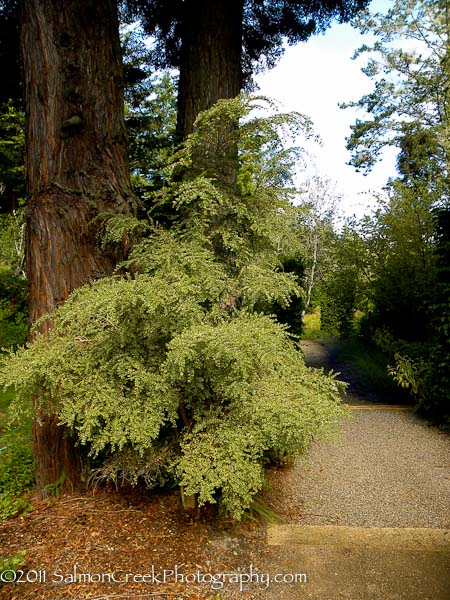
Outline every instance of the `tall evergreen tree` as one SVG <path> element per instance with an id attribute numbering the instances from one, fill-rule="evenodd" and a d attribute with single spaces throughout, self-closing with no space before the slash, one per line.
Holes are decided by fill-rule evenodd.
<path id="1" fill-rule="evenodd" d="M 283 38 L 292 44 L 306 40 L 311 35 L 325 30 L 333 18 L 345 23 L 360 9 L 366 6 L 370 0 L 236 0 L 176 0 L 169 2 L 162 0 L 128 0 L 124 2 L 130 13 L 141 17 L 148 33 L 156 38 L 155 61 L 160 66 L 170 66 L 180 69 L 178 101 L 178 135 L 184 140 L 192 130 L 195 119 L 199 112 L 212 106 L 218 99 L 235 97 L 242 88 L 250 83 L 252 74 L 260 68 L 273 66 L 283 51 Z"/>
<path id="2" fill-rule="evenodd" d="M 97 245 L 98 216 L 102 213 L 127 213 L 131 210 L 132 194 L 130 189 L 126 138 L 123 113 L 122 71 L 115 0 L 67 0 L 63 3 L 53 0 L 27 0 L 22 6 L 21 39 L 26 107 L 27 250 L 26 265 L 30 291 L 30 321 L 34 322 L 63 302 L 72 291 L 93 279 L 112 273 L 116 257 L 99 249 Z M 42 415 L 41 424 L 35 422 L 34 433 L 37 486 L 41 491 L 60 477 L 62 470 L 72 485 L 77 483 L 79 464 L 69 438 L 54 415 Z M 46 331 L 50 325 L 49 320 L 40 324 L 41 331 Z"/>

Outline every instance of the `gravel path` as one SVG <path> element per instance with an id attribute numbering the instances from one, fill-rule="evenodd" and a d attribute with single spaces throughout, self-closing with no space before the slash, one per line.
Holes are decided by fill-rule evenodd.
<path id="1" fill-rule="evenodd" d="M 343 438 L 330 444 L 314 444 L 306 457 L 297 461 L 294 469 L 274 475 L 282 486 L 280 509 L 288 522 L 321 525 L 340 525 L 370 527 L 427 527 L 450 528 L 450 448 L 449 437 L 435 429 L 431 429 L 411 413 L 382 410 L 353 410 L 351 423 L 346 424 Z M 278 483 L 274 480 L 273 489 L 279 489 Z"/>
<path id="2" fill-rule="evenodd" d="M 307 582 L 293 585 L 278 584 L 249 597 L 264 600 L 448 600 L 450 595 L 450 438 L 448 434 L 429 427 L 407 408 L 383 404 L 387 399 L 376 397 L 372 403 L 372 390 L 360 394 L 367 386 L 365 382 L 358 381 L 356 371 L 340 369 L 335 357 L 329 357 L 326 344 L 307 341 L 303 346 L 309 366 L 340 371 L 350 384 L 351 393 L 343 399 L 350 406 L 352 419 L 345 424 L 341 438 L 328 444 L 316 442 L 303 458 L 297 460 L 291 469 L 275 471 L 271 475 L 272 491 L 268 496 L 270 507 L 284 518 L 284 524 L 268 526 L 267 552 L 262 563 L 269 573 L 307 573 Z"/>
<path id="3" fill-rule="evenodd" d="M 324 443 L 315 444 L 304 458 L 297 460 L 294 468 L 273 474 L 273 485 L 276 508 L 288 522 L 321 525 L 340 525 L 370 527 L 431 527 L 450 528 L 450 435 L 428 425 L 409 411 L 386 410 L 351 393 L 344 399 L 353 409 L 351 421 L 346 423 L 342 437 L 328 445 Z M 329 368 L 330 360 L 326 345 L 315 341 L 302 343 L 308 365 Z"/>

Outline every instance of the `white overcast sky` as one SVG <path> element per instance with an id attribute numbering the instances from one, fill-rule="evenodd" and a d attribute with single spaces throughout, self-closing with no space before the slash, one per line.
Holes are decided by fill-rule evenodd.
<path id="1" fill-rule="evenodd" d="M 326 33 L 312 37 L 308 41 L 286 49 L 285 54 L 275 68 L 257 77 L 260 93 L 280 101 L 284 110 L 294 110 L 306 114 L 313 120 L 316 130 L 322 138 L 323 145 L 314 149 L 318 173 L 336 182 L 336 191 L 343 196 L 341 210 L 348 215 L 355 213 L 359 216 L 369 211 L 373 201 L 371 191 L 380 191 L 387 179 L 395 174 L 395 152 L 389 151 L 369 175 L 365 176 L 347 164 L 350 158 L 345 139 L 351 134 L 350 125 L 354 123 L 357 115 L 363 119 L 364 113 L 351 109 L 340 110 L 338 103 L 359 99 L 373 88 L 373 82 L 360 71 L 366 63 L 368 57 L 362 57 L 355 61 L 351 58 L 357 48 L 373 39 L 362 35 L 350 26 L 334 24 Z M 371 5 L 371 10 L 386 11 L 393 2 L 386 0 L 376 0 Z"/>

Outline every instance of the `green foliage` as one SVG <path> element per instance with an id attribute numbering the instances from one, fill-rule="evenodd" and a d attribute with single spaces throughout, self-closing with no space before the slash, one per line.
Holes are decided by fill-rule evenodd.
<path id="1" fill-rule="evenodd" d="M 130 215 L 109 213 L 102 213 L 97 220 L 101 223 L 97 235 L 97 240 L 102 250 L 106 250 L 111 246 L 114 248 L 121 247 L 126 251 L 127 247 L 134 244 L 141 239 L 143 235 L 149 228 L 148 224 L 143 220 Z"/>
<path id="2" fill-rule="evenodd" d="M 23 210 L 13 210 L 10 214 L 0 214 L 0 267 L 9 268 L 17 274 L 23 272 L 24 252 L 24 237 L 25 229 Z"/>
<path id="3" fill-rule="evenodd" d="M 388 367 L 388 372 L 399 385 L 403 388 L 410 389 L 412 394 L 416 398 L 420 398 L 423 394 L 422 385 L 423 387 L 423 379 L 425 364 L 421 361 L 414 361 L 409 357 L 396 353 L 394 357 L 395 359 L 395 367 L 391 366 Z"/>
<path id="4" fill-rule="evenodd" d="M 340 337 L 347 338 L 351 336 L 354 331 L 354 319 L 356 308 L 356 285 L 355 274 L 352 268 L 348 268 L 343 271 L 330 273 L 322 287 L 321 312 L 321 331 L 327 335 L 334 337 Z"/>
<path id="5" fill-rule="evenodd" d="M 397 348 L 394 358 L 395 363 L 390 369 L 391 376 L 403 387 L 409 390 L 415 402 L 416 409 L 441 425 L 450 427 L 450 409 L 448 399 L 448 391 L 450 387 L 450 376 L 448 366 L 450 362 L 450 287 L 449 266 L 450 214 L 449 210 L 440 210 L 437 214 L 435 265 L 435 289 L 429 307 L 430 333 L 426 343 L 415 343 L 391 344 L 391 348 Z"/>
<path id="6" fill-rule="evenodd" d="M 450 360 L 450 211 L 448 207 L 436 212 L 436 251 L 437 279 L 436 292 L 430 307 L 433 336 L 429 356 L 430 375 L 428 379 L 429 390 L 428 401 L 424 406 L 424 410 L 436 418 L 450 426 L 450 409 L 448 399 L 448 391 L 450 387 L 450 375 L 448 367 Z"/>
<path id="7" fill-rule="evenodd" d="M 361 47 L 354 56 L 369 53 L 370 58 L 363 72 L 375 82 L 374 90 L 359 100 L 345 105 L 364 109 L 368 117 L 354 124 L 348 143 L 354 167 L 370 170 L 382 154 L 383 147 L 393 146 L 399 149 L 397 164 L 399 177 L 389 183 L 388 194 L 378 202 L 378 207 L 373 215 L 352 226 L 361 243 L 362 269 L 365 279 L 366 319 L 361 323 L 364 334 L 385 351 L 392 364 L 388 372 L 402 388 L 409 390 L 417 408 L 429 417 L 448 424 L 449 418 L 448 402 L 450 353 L 449 286 L 448 270 L 449 208 L 450 57 L 449 0 L 396 0 L 385 14 L 364 12 L 353 22 L 362 32 L 376 35 L 374 45 Z"/>
<path id="8" fill-rule="evenodd" d="M 5 390 L 1 389 L 0 390 L 0 412 L 3 417 L 3 413 L 6 413 L 10 403 L 14 397 L 15 395 L 14 390 L 11 388 Z"/>
<path id="9" fill-rule="evenodd" d="M 364 256 L 361 246 L 361 240 L 356 231 L 348 226 L 340 233 L 335 235 L 330 244 L 332 259 L 329 264 L 329 268 L 320 286 L 319 295 L 321 311 L 321 330 L 324 334 L 334 337 L 348 338 L 354 333 L 355 319 L 355 313 L 364 303 L 365 298 L 364 281 L 364 267 L 362 263 Z"/>
<path id="10" fill-rule="evenodd" d="M 27 334 L 27 325 L 25 320 L 20 316 L 15 315 L 14 319 L 11 318 L 11 314 L 7 311 L 0 309 L 0 348 L 8 348 L 12 346 L 14 347 L 25 342 Z"/>
<path id="11" fill-rule="evenodd" d="M 22 512 L 29 508 L 29 504 L 21 495 L 32 487 L 34 480 L 34 471 L 32 451 L 32 441 L 30 427 L 21 426 L 14 428 L 9 428 L 0 434 L 0 519 Z"/>
<path id="12" fill-rule="evenodd" d="M 0 266 L 0 350 L 7 347 L 16 346 L 25 342 L 27 333 L 28 293 L 26 282 L 23 277 L 14 275 L 10 270 Z"/>
<path id="13" fill-rule="evenodd" d="M 24 155 L 25 136 L 24 131 L 24 113 L 15 104 L 13 100 L 9 100 L 0 106 L 0 213 L 4 213 L 13 209 L 17 209 L 19 205 L 19 200 L 25 198 Z"/>
<path id="14" fill-rule="evenodd" d="M 450 414 L 448 400 L 448 356 L 437 352 L 438 347 L 433 345 L 430 347 L 426 347 L 413 358 L 405 354 L 396 353 L 394 357 L 394 364 L 388 367 L 389 374 L 398 385 L 407 390 L 413 398 L 415 410 L 424 415 L 434 422 L 443 427 L 450 428 Z"/>
<path id="15" fill-rule="evenodd" d="M 9 347 L 24 343 L 27 331 L 28 297 L 26 281 L 22 274 L 22 268 L 24 257 L 24 233 L 23 212 L 15 209 L 11 214 L 0 215 L 0 352 L 3 347 Z"/>
<path id="16" fill-rule="evenodd" d="M 30 509 L 30 504 L 25 498 L 21 497 L 15 497 L 8 493 L 0 494 L 0 520 L 6 519 L 6 518 L 20 514 L 25 513 Z"/>
<path id="17" fill-rule="evenodd" d="M 429 320 L 428 308 L 436 283 L 436 264 L 433 240 L 434 232 L 433 206 L 432 199 L 427 195 L 419 195 L 417 188 L 413 191 L 398 181 L 392 189 L 387 200 L 380 202 L 379 209 L 371 220 L 364 223 L 363 228 L 372 259 L 372 280 L 373 324 L 387 328 L 395 338 L 413 341 L 424 339 L 428 336 Z"/>
<path id="18" fill-rule="evenodd" d="M 449 304 L 446 240 L 448 236 L 448 224 L 445 219 L 448 211 L 440 210 L 443 226 L 438 229 L 433 198 L 417 181 L 413 185 L 400 181 L 392 183 L 388 197 L 379 200 L 378 208 L 371 217 L 367 217 L 358 223 L 353 223 L 354 231 L 362 243 L 362 250 L 358 254 L 363 257 L 362 264 L 366 282 L 364 293 L 367 298 L 366 316 L 361 322 L 360 330 L 362 335 L 373 342 L 384 352 L 391 364 L 389 372 L 393 379 L 401 388 L 408 390 L 417 409 L 429 417 L 444 422 L 448 419 L 448 381 L 449 334 L 447 313 Z"/>
<path id="19" fill-rule="evenodd" d="M 396 0 L 385 14 L 365 12 L 353 22 L 362 32 L 376 35 L 374 46 L 364 46 L 358 50 L 355 56 L 368 52 L 371 58 L 363 72 L 376 82 L 374 90 L 356 102 L 349 103 L 345 106 L 363 108 L 372 117 L 363 121 L 358 119 L 347 144 L 353 155 L 352 163 L 358 168 L 371 168 L 381 155 L 381 151 L 385 146 L 392 145 L 400 148 L 399 169 L 401 173 L 427 179 L 431 190 L 442 175 L 448 174 L 446 131 L 450 119 L 448 95 L 450 77 L 449 60 L 448 0 Z"/>
<path id="20" fill-rule="evenodd" d="M 93 480 L 111 477 L 115 482 L 144 480 L 150 487 L 171 479 L 202 504 L 216 502 L 235 518 L 240 518 L 264 483 L 264 464 L 271 458 L 281 462 L 287 455 L 305 450 L 313 437 L 334 433 L 344 412 L 339 403 L 339 383 L 305 367 L 302 356 L 283 327 L 270 317 L 258 313 L 258 304 L 276 302 L 287 306 L 292 295 L 301 293 L 293 276 L 279 269 L 290 237 L 293 210 L 290 204 L 289 167 L 294 157 L 283 148 L 278 130 L 285 122 L 290 127 L 305 122 L 297 115 L 252 118 L 252 102 L 246 98 L 220 103 L 198 118 L 197 129 L 167 168 L 167 186 L 155 194 L 155 213 L 166 205 L 175 210 L 171 229 L 154 220 L 141 230 L 147 237 L 136 243 L 120 269 L 128 274 L 102 279 L 75 291 L 52 315 L 52 328 L 47 336 L 36 334 L 34 341 L 7 356 L 0 368 L 0 381 L 16 387 L 15 413 L 30 411 L 57 413 L 61 422 L 74 430 L 98 466 Z M 111 242 L 121 225 L 115 221 L 107 230 Z M 240 117 L 243 123 L 239 130 L 228 126 Z M 234 178 L 223 157 L 236 166 Z"/>
<path id="21" fill-rule="evenodd" d="M 261 497 L 255 497 L 252 504 L 246 512 L 244 518 L 248 520 L 258 521 L 262 521 L 269 524 L 274 524 L 278 523 L 283 522 L 283 518 L 279 515 L 269 508 Z"/>
<path id="22" fill-rule="evenodd" d="M 125 122 L 128 134 L 130 166 L 132 183 L 136 192 L 145 199 L 149 191 L 161 187 L 164 182 L 164 168 L 176 145 L 175 135 L 176 121 L 176 80 L 169 72 L 155 72 L 151 67 L 152 53 L 145 44 L 145 34 L 134 24 L 133 28 L 128 28 L 121 33 L 125 86 Z"/>
<path id="23" fill-rule="evenodd" d="M 22 551 L 12 556 L 7 558 L 0 556 L 0 587 L 5 583 L 14 581 L 14 577 L 12 572 L 14 572 L 24 563 L 25 559 L 26 551 Z"/>
<path id="24" fill-rule="evenodd" d="M 44 489 L 49 494 L 56 497 L 56 498 L 60 498 L 65 480 L 66 480 L 66 476 L 64 470 L 63 470 L 57 480 L 52 483 L 46 485 Z"/>
<path id="25" fill-rule="evenodd" d="M 380 150 L 388 144 L 399 148 L 398 162 L 399 178 L 390 183 L 389 196 L 372 218 L 362 223 L 359 230 L 371 258 L 369 285 L 370 312 L 365 331 L 386 350 L 392 362 L 390 374 L 398 384 L 409 391 L 417 408 L 429 417 L 445 423 L 449 418 L 448 401 L 450 348 L 448 268 L 448 233 L 449 177 L 449 88 L 450 76 L 449 0 L 396 0 L 386 15 L 365 13 L 356 22 L 362 31 L 376 34 L 376 41 L 372 47 L 363 47 L 356 53 L 369 52 L 371 57 L 364 72 L 375 81 L 375 90 L 350 106 L 364 107 L 371 117 L 355 124 L 348 145 L 352 152 L 354 166 L 370 169 L 380 155 Z M 442 215 L 436 220 L 436 209 Z"/>
<path id="26" fill-rule="evenodd" d="M 444 250 L 446 233 L 437 231 L 433 197 L 417 182 L 413 186 L 397 180 L 391 186 L 387 197 L 379 199 L 378 207 L 372 215 L 352 224 L 353 234 L 358 241 L 357 245 L 360 269 L 364 276 L 363 295 L 366 299 L 365 315 L 360 324 L 360 334 L 381 349 L 391 364 L 389 372 L 394 381 L 403 389 L 408 390 L 417 409 L 432 418 L 445 422 L 447 418 L 448 388 L 447 370 L 449 351 L 448 344 L 449 336 L 446 328 L 449 297 L 445 274 L 448 257 Z M 342 282 L 335 282 L 343 292 L 346 272 L 342 269 Z"/>

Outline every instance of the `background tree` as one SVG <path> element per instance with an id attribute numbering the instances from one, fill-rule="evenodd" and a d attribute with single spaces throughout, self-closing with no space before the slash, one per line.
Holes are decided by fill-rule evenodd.
<path id="1" fill-rule="evenodd" d="M 15 209 L 12 213 L 0 214 L 0 354 L 2 349 L 25 343 L 27 337 L 28 305 L 28 293 L 27 284 L 23 271 L 25 232 L 25 224 L 23 218 L 23 211 Z"/>
<path id="2" fill-rule="evenodd" d="M 436 275 L 433 238 L 435 223 L 428 195 L 418 196 L 416 191 L 399 184 L 392 187 L 386 200 L 382 201 L 371 222 L 367 219 L 361 228 L 365 233 L 366 242 L 371 250 L 372 266 L 372 278 L 373 324 L 387 328 L 396 339 L 423 341 L 429 337 L 429 320 L 428 307 L 435 289 Z"/>
<path id="3" fill-rule="evenodd" d="M 6 100 L 0 107 L 0 214 L 11 212 L 18 209 L 20 204 L 24 201 L 25 195 L 24 156 L 25 149 L 24 128 L 24 113 L 22 109 L 18 107 L 18 99 L 11 98 Z"/>
<path id="4" fill-rule="evenodd" d="M 123 27 L 121 34 L 124 74 L 125 121 L 128 136 L 130 168 L 133 189 L 144 201 L 151 191 L 161 187 L 164 182 L 164 170 L 176 144 L 176 95 L 177 77 L 168 71 L 155 72 L 152 62 L 153 52 L 145 43 L 145 32 L 135 23 L 132 27 Z"/>
<path id="5" fill-rule="evenodd" d="M 260 68 L 273 66 L 282 53 L 283 38 L 293 44 L 304 41 L 311 35 L 325 30 L 334 18 L 345 23 L 360 9 L 368 4 L 368 0 L 280 0 L 267 2 L 262 0 L 220 0 L 212 3 L 207 0 L 176 0 L 170 3 L 159 0 L 129 0 L 123 3 L 132 15 L 139 15 L 148 34 L 155 37 L 155 63 L 159 66 L 169 66 L 180 70 L 178 97 L 178 113 L 177 128 L 180 139 L 184 139 L 193 129 L 194 121 L 199 112 L 210 107 L 220 98 L 233 98 L 250 82 L 252 74 Z"/>
<path id="6" fill-rule="evenodd" d="M 370 58 L 363 72 L 376 82 L 374 90 L 357 101 L 341 105 L 363 109 L 372 117 L 357 121 L 352 127 L 353 132 L 348 141 L 348 147 L 352 152 L 352 164 L 359 169 L 370 169 L 380 157 L 382 148 L 391 145 L 402 150 L 399 160 L 400 171 L 414 170 L 417 161 L 448 179 L 448 131 L 450 120 L 450 3 L 446 0 L 396 0 L 387 14 L 364 12 L 352 22 L 364 33 L 372 33 L 377 37 L 373 46 L 363 46 L 355 53 L 355 57 L 370 52 Z M 409 158 L 409 165 L 405 162 L 406 154 Z"/>
<path id="7" fill-rule="evenodd" d="M 427 379 L 426 383 L 427 393 L 425 397 L 420 399 L 423 409 L 429 413 L 436 416 L 445 422 L 450 423 L 450 410 L 448 400 L 448 391 L 450 387 L 450 376 L 448 367 L 450 356 L 450 211 L 447 207 L 437 212 L 436 247 L 437 284 L 431 307 L 431 323 L 433 330 L 433 336 L 428 361 Z"/>
<path id="8" fill-rule="evenodd" d="M 361 238 L 356 230 L 347 224 L 340 232 L 334 232 L 330 238 L 328 250 L 330 258 L 328 262 L 328 267 L 319 286 L 318 293 L 321 309 L 321 328 L 326 334 L 336 337 L 348 338 L 355 334 L 355 314 L 358 309 L 365 308 L 366 292 L 365 279 L 366 275 L 365 266 L 365 254 Z"/>
<path id="9" fill-rule="evenodd" d="M 334 239 L 334 222 L 337 205 L 339 200 L 334 189 L 331 181 L 316 175 L 303 182 L 300 188 L 299 235 L 302 242 L 304 257 L 304 277 L 305 297 L 303 315 L 309 310 L 316 291 L 320 286 L 332 264 L 331 252 Z"/>
<path id="10" fill-rule="evenodd" d="M 30 321 L 34 322 L 65 301 L 70 292 L 87 282 L 112 272 L 117 256 L 99 249 L 96 238 L 101 213 L 129 213 L 133 202 L 129 179 L 126 136 L 123 115 L 122 69 L 115 1 L 70 0 L 62 4 L 53 0 L 31 0 L 24 3 L 22 9 L 21 38 L 26 106 L 27 251 L 26 266 L 30 292 Z M 34 423 L 37 486 L 39 490 L 59 479 L 62 469 L 68 481 L 76 486 L 78 479 L 79 461 L 64 428 L 58 427 L 57 416 L 43 415 L 42 424 Z M 48 320 L 39 327 L 44 332 L 50 325 Z"/>
<path id="11" fill-rule="evenodd" d="M 2 67 L 2 85 L 0 91 L 0 348 L 13 346 L 25 342 L 27 334 L 28 302 L 28 293 L 24 270 L 25 224 L 23 207 L 25 200 L 24 154 L 25 150 L 24 119 L 21 79 L 22 74 L 19 57 L 19 16 L 15 2 L 0 2 L 0 63 Z"/>
<path id="12" fill-rule="evenodd" d="M 14 99 L 8 99 L 0 108 L 0 237 L 1 241 L 0 248 L 0 265 L 4 268 L 11 270 L 14 275 L 24 275 L 24 243 L 25 231 L 23 209 L 25 194 L 24 156 L 25 148 L 24 121 L 24 113 L 16 105 Z"/>
<path id="13" fill-rule="evenodd" d="M 365 120 L 357 120 L 347 146 L 353 151 L 352 163 L 358 168 L 370 169 L 378 158 L 383 147 L 390 145 L 399 148 L 397 164 L 399 175 L 389 185 L 387 198 L 373 216 L 359 225 L 373 259 L 370 289 L 372 304 L 369 334 L 388 351 L 394 364 L 390 372 L 399 384 L 410 389 L 417 405 L 434 417 L 448 419 L 448 404 L 443 391 L 449 382 L 442 366 L 450 361 L 447 342 L 449 332 L 443 329 L 448 320 L 448 288 L 442 280 L 446 271 L 442 263 L 448 237 L 448 218 L 450 191 L 449 169 L 450 67 L 450 3 L 446 0 L 397 0 L 386 15 L 365 13 L 356 22 L 363 32 L 372 32 L 378 39 L 372 47 L 363 47 L 357 53 L 372 52 L 365 73 L 376 81 L 374 91 L 351 105 L 366 109 L 370 116 Z"/>

